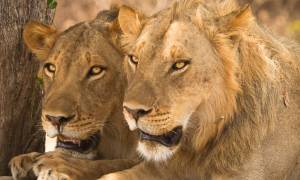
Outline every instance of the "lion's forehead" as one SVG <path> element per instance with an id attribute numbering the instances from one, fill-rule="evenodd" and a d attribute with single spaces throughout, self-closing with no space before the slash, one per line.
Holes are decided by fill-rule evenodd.
<path id="1" fill-rule="evenodd" d="M 158 34 L 153 32 L 157 26 L 155 24 L 154 26 L 150 25 L 146 27 L 144 32 L 140 36 L 137 40 L 135 45 L 133 49 L 133 52 L 141 56 L 147 54 L 147 56 L 152 55 L 162 57 L 161 60 L 166 60 L 184 58 L 190 56 L 188 50 L 188 45 L 191 39 L 194 37 L 195 31 L 198 32 L 196 28 L 192 23 L 188 23 L 183 21 L 174 21 L 167 27 L 166 31 L 162 31 Z M 191 32 L 191 29 L 196 30 Z"/>
<path id="2" fill-rule="evenodd" d="M 188 41 L 190 37 L 189 28 L 188 24 L 185 23 L 181 21 L 174 21 L 170 26 L 164 37 L 164 44 L 162 53 L 165 58 L 182 58 L 189 55 L 186 54 L 186 46 Z"/>
<path id="3" fill-rule="evenodd" d="M 58 40 L 51 54 L 50 53 L 50 58 L 58 57 L 58 55 L 62 55 L 59 57 L 66 56 L 70 56 L 75 57 L 73 56 L 85 55 L 88 51 L 90 54 L 99 55 L 106 52 L 103 49 L 103 43 L 105 43 L 105 40 L 95 35 L 94 37 L 85 38 L 79 39 L 71 38 L 65 39 L 63 38 Z"/>
<path id="4" fill-rule="evenodd" d="M 168 14 L 164 14 L 161 16 L 154 17 L 147 22 L 139 36 L 135 42 L 132 49 L 133 53 L 141 54 L 141 53 L 146 51 L 150 49 L 160 43 L 161 43 L 163 35 L 168 31 L 171 22 L 170 21 L 170 15 Z"/>
<path id="5" fill-rule="evenodd" d="M 108 41 L 104 38 L 100 32 L 96 32 L 92 29 L 86 29 L 86 31 L 83 31 L 82 34 L 74 34 L 76 33 L 68 32 L 72 35 L 66 34 L 58 39 L 51 53 L 48 58 L 48 61 L 56 63 L 56 65 L 61 66 L 64 64 L 68 64 L 68 66 L 74 65 L 77 66 L 86 65 L 91 66 L 96 64 L 105 66 L 106 65 L 110 65 L 117 68 L 121 63 L 119 59 L 121 58 L 120 54 L 116 51 Z"/>

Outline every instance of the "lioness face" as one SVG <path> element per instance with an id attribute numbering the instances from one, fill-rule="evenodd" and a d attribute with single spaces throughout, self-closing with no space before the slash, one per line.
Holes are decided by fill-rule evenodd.
<path id="1" fill-rule="evenodd" d="M 55 38 L 52 45 L 46 45 L 49 47 L 47 56 L 43 59 L 40 71 L 44 86 L 43 85 L 44 93 L 42 115 L 42 125 L 49 137 L 58 137 L 57 147 L 76 151 L 82 153 L 87 153 L 95 149 L 101 140 L 100 134 L 104 126 L 109 125 L 108 119 L 114 115 L 113 110 L 121 109 L 122 101 L 122 90 L 124 85 L 122 71 L 122 58 L 119 53 L 108 41 L 103 33 L 98 30 L 91 24 L 81 24 L 55 36 L 44 32 L 51 32 L 50 27 L 37 23 L 32 23 L 26 26 L 24 33 L 25 41 L 35 54 L 36 50 L 31 47 L 49 42 L 49 38 Z"/>
<path id="2" fill-rule="evenodd" d="M 224 88 L 224 71 L 219 61 L 214 52 L 211 44 L 206 37 L 192 21 L 176 20 L 170 23 L 170 15 L 165 13 L 161 16 L 155 17 L 146 22 L 143 28 L 135 41 L 128 50 L 125 65 L 128 81 L 128 87 L 125 93 L 124 109 L 124 113 L 131 130 L 136 128 L 140 130 L 140 138 L 138 150 L 148 159 L 159 160 L 163 160 L 169 158 L 177 150 L 184 138 L 186 129 L 194 124 L 189 123 L 195 111 L 203 106 L 210 98 L 215 97 L 222 96 L 222 92 L 215 91 Z"/>

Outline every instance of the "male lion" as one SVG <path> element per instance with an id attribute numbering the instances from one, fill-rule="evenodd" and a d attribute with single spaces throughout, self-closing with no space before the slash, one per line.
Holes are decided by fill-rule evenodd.
<path id="1" fill-rule="evenodd" d="M 53 137 L 58 137 L 57 148 L 54 152 L 44 154 L 32 153 L 15 157 L 10 164 L 14 179 L 26 177 L 31 168 L 39 179 L 95 179 L 104 174 L 129 168 L 136 164 L 136 134 L 129 131 L 128 127 L 122 113 L 122 106 L 125 84 L 125 78 L 122 68 L 122 56 L 116 45 L 116 26 L 118 10 L 102 11 L 95 20 L 78 24 L 61 33 L 56 32 L 52 27 L 36 22 L 31 22 L 26 25 L 24 32 L 24 41 L 29 48 L 38 58 L 41 62 L 40 76 L 43 80 L 43 88 L 44 92 L 42 114 L 42 125 L 48 136 Z"/>
<path id="2" fill-rule="evenodd" d="M 124 171 L 107 175 L 100 180 L 175 179 L 277 179 L 297 179 L 297 159 L 300 155 L 300 60 L 299 47 L 292 43 L 272 35 L 258 24 L 252 14 L 249 6 L 239 7 L 231 0 L 206 1 L 202 0 L 180 0 L 171 8 L 160 12 L 152 17 L 148 18 L 128 7 L 122 7 L 119 14 L 119 24 L 124 34 L 123 38 L 124 48 L 127 54 L 125 65 L 128 81 L 128 87 L 125 92 L 124 111 L 125 117 L 131 129 L 138 129 L 140 133 L 138 151 L 149 161 Z"/>

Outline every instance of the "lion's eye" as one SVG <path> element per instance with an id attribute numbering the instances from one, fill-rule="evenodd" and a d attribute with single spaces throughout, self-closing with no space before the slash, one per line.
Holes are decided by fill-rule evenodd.
<path id="1" fill-rule="evenodd" d="M 139 60 L 138 59 L 136 56 L 132 55 L 128 55 L 128 57 L 131 63 L 135 65 L 137 65 Z"/>
<path id="2" fill-rule="evenodd" d="M 49 76 L 53 76 L 53 74 L 54 74 L 56 70 L 56 66 L 55 65 L 50 63 L 46 63 L 44 66 L 44 70 L 47 75 Z"/>
<path id="3" fill-rule="evenodd" d="M 90 71 L 90 75 L 96 75 L 101 73 L 102 69 L 101 67 L 97 66 L 93 67 L 92 67 Z"/>
<path id="4" fill-rule="evenodd" d="M 177 62 L 172 65 L 172 70 L 176 71 L 181 70 L 187 67 L 191 62 L 190 60 L 181 60 Z"/>
<path id="5" fill-rule="evenodd" d="M 102 75 L 106 68 L 105 68 L 101 66 L 94 66 L 92 67 L 91 67 L 88 73 L 89 78 L 90 77 Z"/>

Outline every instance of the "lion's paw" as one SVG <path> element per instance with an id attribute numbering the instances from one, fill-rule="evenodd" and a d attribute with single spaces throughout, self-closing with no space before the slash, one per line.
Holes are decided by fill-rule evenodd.
<path id="1" fill-rule="evenodd" d="M 34 153 L 25 154 L 17 156 L 12 159 L 9 164 L 13 178 L 13 179 L 17 179 L 27 177 L 28 173 L 32 168 L 35 161 L 37 157 L 41 155 L 41 153 L 33 152 Z"/>
<path id="2" fill-rule="evenodd" d="M 119 174 L 117 173 L 110 173 L 112 174 L 108 174 L 103 176 L 99 179 L 97 180 L 121 180 L 125 178 L 121 178 L 123 177 Z"/>
<path id="3" fill-rule="evenodd" d="M 38 180 L 71 180 L 80 179 L 80 172 L 78 169 L 74 168 L 72 162 L 70 162 L 66 159 L 65 159 L 60 155 L 56 153 L 49 153 L 39 157 L 37 162 L 33 165 L 33 170 L 34 174 L 38 177 Z"/>
<path id="4" fill-rule="evenodd" d="M 36 180 L 72 180 L 72 178 L 68 175 L 64 173 L 56 171 L 57 170 L 51 169 L 44 169 L 39 172 L 38 179 Z"/>

